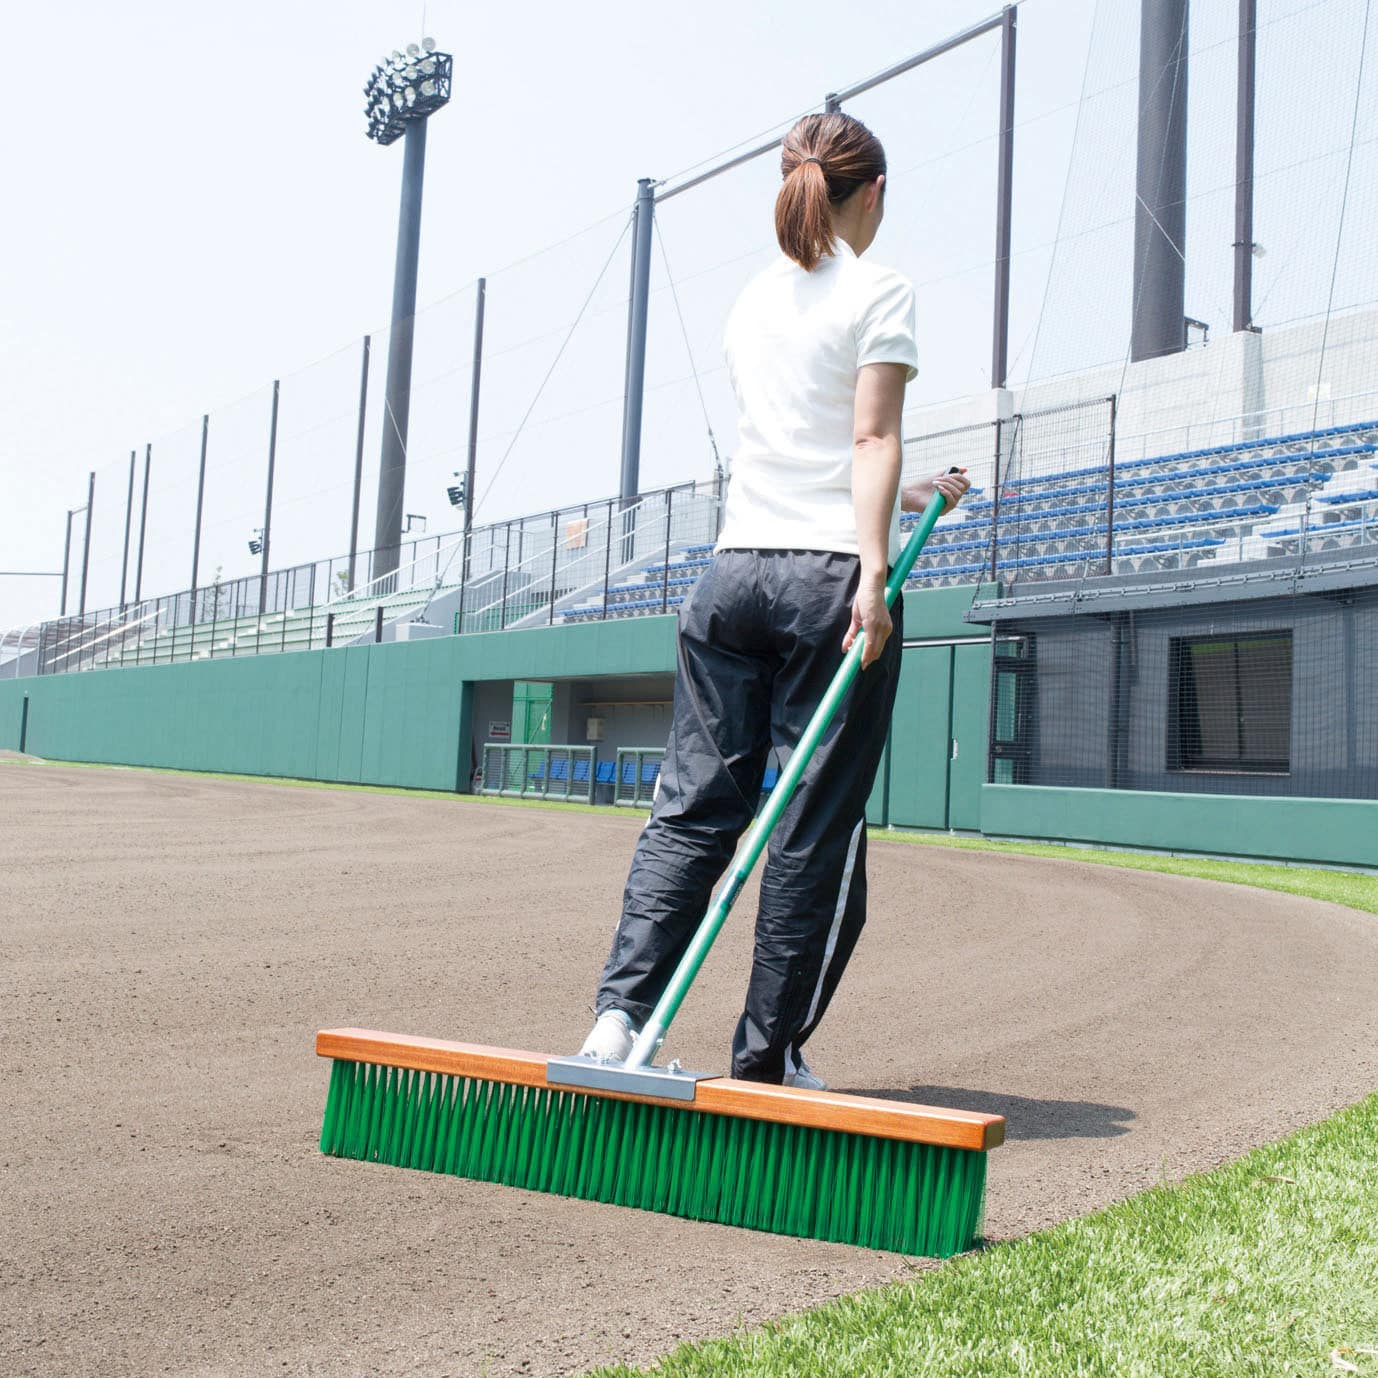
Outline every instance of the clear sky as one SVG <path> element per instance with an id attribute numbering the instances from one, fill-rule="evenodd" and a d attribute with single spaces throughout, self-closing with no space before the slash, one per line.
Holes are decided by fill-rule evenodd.
<path id="1" fill-rule="evenodd" d="M 187 587 L 201 413 L 212 413 L 201 578 L 252 572 L 246 538 L 261 523 L 270 380 L 283 379 L 273 565 L 346 550 L 361 336 L 375 332 L 360 546 L 370 545 L 402 154 L 365 139 L 362 86 L 376 60 L 428 32 L 455 55 L 455 96 L 429 125 L 407 509 L 427 517 L 431 533 L 457 524 L 442 489 L 463 458 L 474 279 L 489 275 L 478 522 L 616 492 L 629 241 L 614 251 L 640 176 L 664 178 L 820 106 L 823 96 L 995 12 L 994 0 L 747 3 L 555 5 L 366 4 L 359 0 L 201 8 L 138 0 L 116 7 L 77 0 L 60 8 L 6 5 L 0 18 L 12 109 L 0 155 L 7 198 L 0 318 L 0 569 L 60 569 L 65 510 L 85 502 L 87 470 L 98 470 L 89 608 L 117 602 L 129 450 L 155 444 L 144 593 Z M 1135 0 L 1026 0 L 1020 11 L 1012 375 L 1114 358 L 1119 338 L 1093 339 L 1102 317 L 1122 318 L 1121 291 L 1105 306 L 1073 289 L 1074 255 L 1049 279 L 1059 228 L 1113 221 L 1121 254 L 1132 209 Z M 991 35 L 848 106 L 883 138 L 892 167 L 886 221 L 872 255 L 909 273 L 920 289 L 923 370 L 911 398 L 927 404 L 988 386 L 998 41 Z M 643 487 L 709 475 L 711 463 L 699 387 L 722 449 L 731 450 L 732 414 L 718 346 L 722 316 L 740 284 L 775 252 L 770 215 L 779 163 L 771 157 L 662 206 L 654 265 Z M 1234 0 L 1201 0 L 1193 6 L 1193 48 L 1203 52 L 1201 176 L 1229 187 Z M 0 578 L 0 628 L 56 613 L 57 582 Z M 1228 310 L 1228 200 L 1212 209 L 1210 279 L 1193 314 Z M 1105 98 L 1076 131 L 1088 55 Z M 520 434 L 517 427 L 581 308 L 586 312 Z M 1296 14 L 1325 5 L 1279 0 Z M 586 229 L 554 252 L 526 257 Z"/>

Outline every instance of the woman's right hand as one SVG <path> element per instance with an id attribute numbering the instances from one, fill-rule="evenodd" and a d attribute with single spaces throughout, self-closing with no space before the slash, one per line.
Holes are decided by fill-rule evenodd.
<path id="1" fill-rule="evenodd" d="M 863 569 L 860 583 L 852 606 L 851 623 L 842 643 L 843 653 L 851 649 L 859 630 L 866 632 L 861 663 L 862 671 L 879 658 L 892 631 L 893 624 L 885 599 L 885 576 L 883 571 L 873 574 Z"/>

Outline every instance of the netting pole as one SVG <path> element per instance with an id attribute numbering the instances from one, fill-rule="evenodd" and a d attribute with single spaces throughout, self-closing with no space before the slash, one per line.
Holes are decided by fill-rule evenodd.
<path id="1" fill-rule="evenodd" d="M 486 304 L 486 278 L 480 277 L 477 281 L 471 375 L 471 384 L 464 497 L 464 551 L 461 586 L 468 581 L 470 571 L 472 518 L 475 501 L 476 466 L 484 323 Z"/>
<path id="2" fill-rule="evenodd" d="M 149 484 L 149 476 L 151 465 L 151 443 L 147 443 L 146 449 L 142 491 L 140 531 L 136 569 L 136 580 L 134 598 L 136 604 L 141 603 L 141 587 L 146 531 Z"/>
<path id="3" fill-rule="evenodd" d="M 200 448 L 196 507 L 194 525 L 193 556 L 190 587 L 191 609 L 191 622 L 194 628 L 196 620 L 196 599 L 199 571 L 199 552 L 203 510 L 209 415 L 204 413 Z"/>
<path id="4" fill-rule="evenodd" d="M 359 514 L 365 435 L 368 377 L 370 364 L 371 336 L 366 334 L 363 338 L 356 438 L 356 448 L 347 585 L 347 592 L 353 592 L 355 584 Z M 330 585 L 329 597 L 333 589 L 333 570 Z"/>
<path id="5" fill-rule="evenodd" d="M 280 381 L 275 379 L 273 383 L 264 520 L 263 524 L 260 581 L 259 616 L 261 620 L 266 607 L 267 579 L 269 566 L 273 488 L 279 405 Z"/>
<path id="6" fill-rule="evenodd" d="M 654 210 L 653 179 L 643 177 L 639 180 L 635 211 L 631 273 L 631 295 L 629 308 L 621 466 L 620 497 L 624 508 L 634 502 L 639 490 L 639 467 L 646 354 L 650 266 Z"/>
<path id="7" fill-rule="evenodd" d="M 136 451 L 131 449 L 127 496 L 126 515 L 121 573 L 120 607 L 122 611 L 126 605 L 127 571 L 132 520 L 132 505 L 136 457 Z"/>
<path id="8" fill-rule="evenodd" d="M 1006 384 L 1008 353 L 1014 115 L 1015 80 L 1016 6 L 1008 5 L 1003 8 L 1001 19 L 1001 65 L 995 270 L 991 387 L 995 389 L 1003 388 Z"/>
<path id="9" fill-rule="evenodd" d="M 1255 105 L 1256 0 L 1240 0 L 1237 72 L 1235 238 L 1234 245 L 1234 310 L 1233 329 L 1237 332 L 1252 329 L 1251 279 L 1253 250 L 1253 184 Z"/>
<path id="10" fill-rule="evenodd" d="M 73 511 L 69 509 L 66 514 L 66 528 L 60 600 L 60 616 L 65 618 L 70 560 L 71 530 Z"/>
<path id="11" fill-rule="evenodd" d="M 86 600 L 90 541 L 94 501 L 94 490 L 95 472 L 90 470 L 88 482 L 88 500 L 85 511 L 86 515 L 83 548 L 82 571 L 79 598 L 79 616 L 84 617 Z"/>

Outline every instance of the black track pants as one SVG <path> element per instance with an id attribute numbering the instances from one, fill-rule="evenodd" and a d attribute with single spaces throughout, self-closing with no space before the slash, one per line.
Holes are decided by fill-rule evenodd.
<path id="1" fill-rule="evenodd" d="M 825 551 L 734 551 L 719 552 L 680 614 L 672 728 L 652 814 L 639 839 L 624 895 L 624 907 L 598 993 L 596 1009 L 624 1009 L 638 1026 L 645 1022 L 702 917 L 758 802 L 766 760 L 773 745 L 786 762 L 837 669 L 859 577 L 859 558 Z M 879 660 L 856 678 L 769 842 L 756 927 L 755 950 L 745 1005 L 732 1045 L 732 1075 L 779 1083 L 825 1011 L 864 924 L 866 895 L 864 810 L 884 747 L 898 676 L 902 636 L 901 598 L 891 611 L 894 630 Z"/>

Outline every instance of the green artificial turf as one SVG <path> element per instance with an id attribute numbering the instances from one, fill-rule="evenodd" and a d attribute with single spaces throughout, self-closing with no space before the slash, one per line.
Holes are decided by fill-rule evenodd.
<path id="1" fill-rule="evenodd" d="M 1144 1192 L 1110 1208 L 1026 1238 L 968 1254 L 910 1281 L 849 1296 L 816 1310 L 723 1340 L 683 1346 L 646 1370 L 600 1369 L 597 1378 L 792 1378 L 796 1375 L 878 1378 L 1216 1378 L 1306 1378 L 1378 1371 L 1378 1094 L 1339 1114 L 1212 1172 Z"/>
<path id="2" fill-rule="evenodd" d="M 1179 875 L 1266 888 L 1332 902 L 1378 914 L 1378 873 L 1256 862 L 1028 842 L 1001 842 L 982 838 L 871 829 L 870 838 L 944 847 L 1037 856 Z"/>

